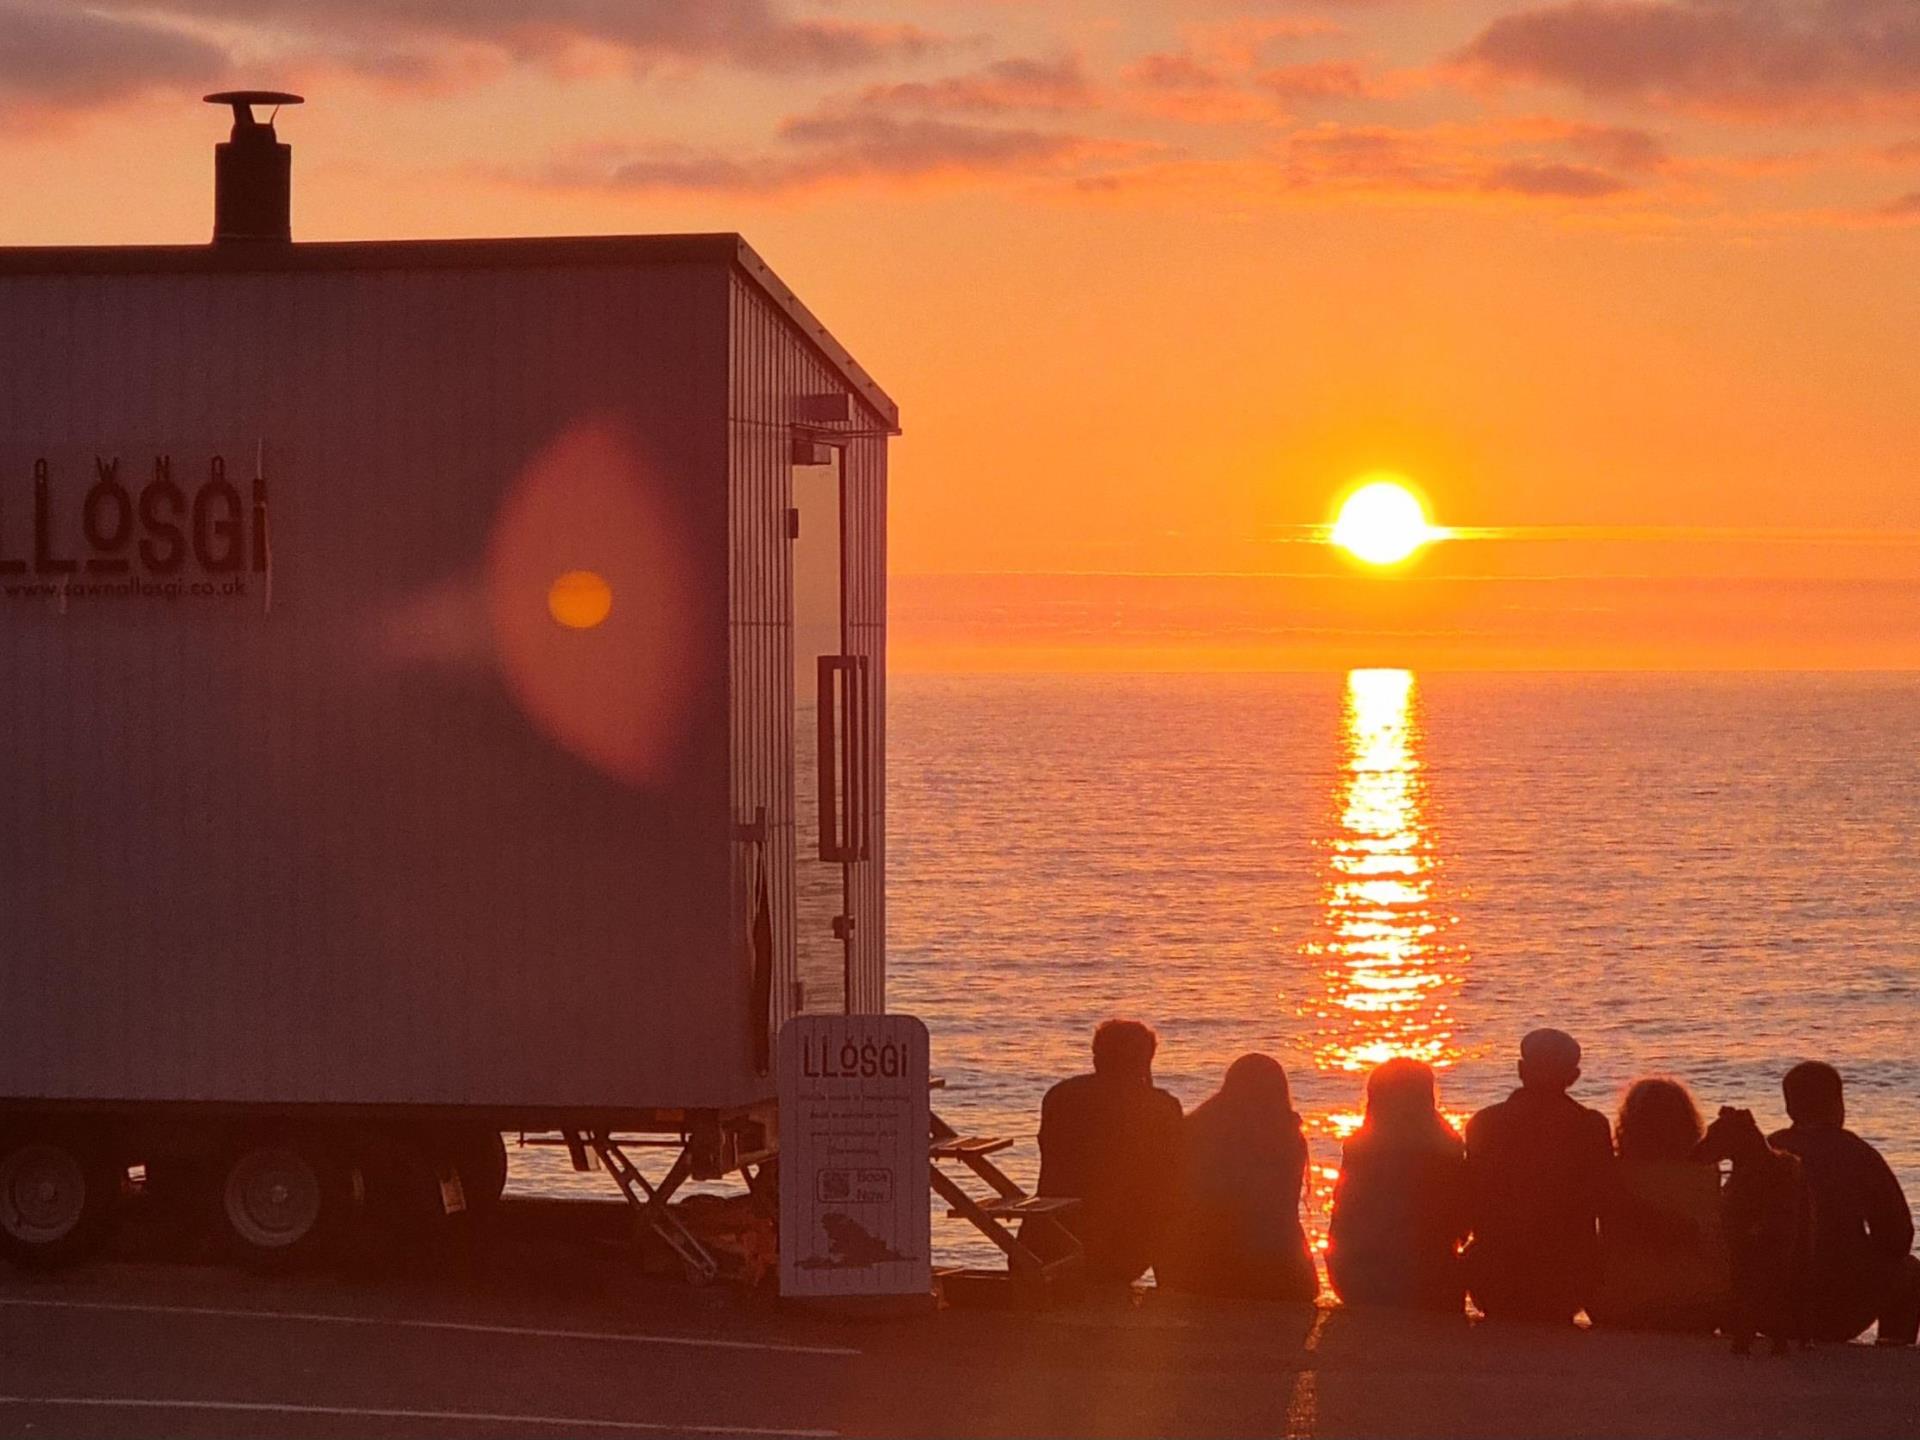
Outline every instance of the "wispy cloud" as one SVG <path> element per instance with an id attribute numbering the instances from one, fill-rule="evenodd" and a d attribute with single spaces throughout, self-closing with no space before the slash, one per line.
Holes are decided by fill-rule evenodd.
<path id="1" fill-rule="evenodd" d="M 1048 57 L 1009 57 L 993 61 L 975 70 L 930 80 L 918 80 L 877 85 L 859 94 L 846 108 L 983 114 L 1016 111 L 1052 111 L 1084 108 L 1096 102 L 1094 90 L 1077 55 L 1067 54 Z"/>
<path id="2" fill-rule="evenodd" d="M 1632 187 L 1626 181 L 1593 167 L 1559 162 L 1513 161 L 1493 166 L 1481 183 L 1488 190 L 1540 197 L 1575 199 L 1598 198 L 1618 194 Z"/>
<path id="3" fill-rule="evenodd" d="M 1257 82 L 1260 87 L 1288 101 L 1351 100 L 1368 98 L 1384 93 L 1384 87 L 1359 63 L 1349 60 L 1325 60 L 1291 64 L 1272 68 L 1259 75 Z"/>
<path id="4" fill-rule="evenodd" d="M 1906 222 L 1920 222 L 1920 189 L 1898 197 L 1879 207 L 1876 213 L 1884 219 Z"/>
<path id="5" fill-rule="evenodd" d="M 594 146 L 572 152 L 533 175 L 512 178 L 549 187 L 612 192 L 689 192 L 768 197 L 862 184 L 905 186 L 978 182 L 987 178 L 1058 176 L 1115 153 L 1117 145 L 1078 134 L 1025 127 L 868 112 L 828 112 L 795 117 L 782 124 L 778 145 L 746 155 L 676 146 Z"/>
<path id="6" fill-rule="evenodd" d="M 228 72 L 229 58 L 224 49 L 200 37 L 136 17 L 99 14 L 76 7 L 0 3 L 0 123 L 15 127 L 41 123 L 65 113 L 157 93 L 182 95 L 217 82 Z"/>
<path id="7" fill-rule="evenodd" d="M 782 121 L 770 143 L 744 152 L 649 143 L 596 145 L 569 153 L 532 178 L 538 183 L 583 189 L 680 191 L 770 196 L 862 184 L 909 186 L 1079 175 L 1094 161 L 1114 162 L 1144 152 L 1143 142 L 1107 138 L 1060 126 L 1062 113 L 1095 110 L 1101 102 L 1075 56 L 1002 57 L 970 70 L 932 79 L 881 84 L 833 96 Z"/>
<path id="8" fill-rule="evenodd" d="M 1846 114 L 1870 107 L 1920 112 L 1920 7 L 1911 0 L 1568 0 L 1497 17 L 1468 45 L 1460 57 L 1467 65 L 1496 80 L 1555 84 L 1598 98 L 1646 101 L 1761 118 L 1808 114 Z"/>
<path id="9" fill-rule="evenodd" d="M 464 0 L 91 0 L 92 11 L 245 29 L 260 45 L 284 44 L 296 54 L 316 54 L 350 65 L 363 58 L 388 77 L 402 64 L 437 69 L 449 44 L 495 52 L 513 61 L 564 64 L 582 47 L 597 48 L 641 66 L 664 63 L 713 63 L 778 74 L 835 73 L 931 52 L 942 42 L 919 25 L 797 15 L 777 0 L 518 0 L 501 6 Z M 66 10 L 63 2 L 40 7 Z"/>

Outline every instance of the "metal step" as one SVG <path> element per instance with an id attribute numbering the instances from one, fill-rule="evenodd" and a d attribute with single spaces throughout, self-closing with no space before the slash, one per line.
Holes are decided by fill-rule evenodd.
<path id="1" fill-rule="evenodd" d="M 1014 1142 L 1010 1139 L 995 1137 L 969 1137 L 956 1136 L 931 1142 L 930 1155 L 934 1158 L 963 1159 L 969 1156 L 979 1157 L 999 1152 L 1011 1147 Z"/>
<path id="2" fill-rule="evenodd" d="M 983 1213 L 997 1219 L 1017 1219 L 1060 1214 L 1078 1207 L 1081 1202 L 1076 1197 L 1033 1196 L 984 1199 L 975 1202 Z M 948 1218 L 965 1218 L 958 1209 L 948 1209 Z"/>

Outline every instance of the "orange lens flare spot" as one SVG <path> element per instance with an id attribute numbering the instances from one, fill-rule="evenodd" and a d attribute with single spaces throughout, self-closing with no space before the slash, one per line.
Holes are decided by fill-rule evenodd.
<path id="1" fill-rule="evenodd" d="M 599 573 L 587 570 L 574 570 L 562 574 L 552 582 L 547 595 L 548 610 L 554 620 L 564 627 L 579 630 L 594 628 L 606 620 L 612 609 L 612 589 Z"/>

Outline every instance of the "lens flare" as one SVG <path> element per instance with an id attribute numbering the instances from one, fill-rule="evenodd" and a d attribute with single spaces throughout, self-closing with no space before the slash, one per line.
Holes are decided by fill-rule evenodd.
<path id="1" fill-rule="evenodd" d="M 560 575 L 549 588 L 547 600 L 549 613 L 557 623 L 571 629 L 591 629 L 606 620 L 612 608 L 612 591 L 606 580 L 598 573 L 588 570 L 573 570 Z"/>
<path id="2" fill-rule="evenodd" d="M 680 750 L 703 686 L 714 684 L 714 662 L 697 644 L 705 617 L 696 600 L 698 541 L 682 517 L 670 475 L 618 418 L 587 415 L 570 424 L 528 460 L 499 505 L 485 570 L 486 613 L 500 675 L 527 719 L 561 748 L 632 786 L 661 787 L 677 780 Z"/>

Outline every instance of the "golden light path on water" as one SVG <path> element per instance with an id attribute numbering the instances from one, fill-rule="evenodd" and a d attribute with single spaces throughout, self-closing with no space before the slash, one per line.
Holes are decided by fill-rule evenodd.
<path id="1" fill-rule="evenodd" d="M 1323 964 L 1323 988 L 1313 1007 L 1312 1045 L 1317 1069 L 1353 1075 L 1356 1104 L 1365 1073 L 1389 1058 L 1406 1055 L 1443 1069 L 1459 1058 L 1450 1001 L 1460 988 L 1463 957 L 1446 937 L 1455 920 L 1435 896 L 1440 859 L 1428 813 L 1418 689 L 1411 671 L 1370 668 L 1349 672 L 1343 728 L 1343 758 L 1335 824 L 1328 839 L 1321 933 L 1304 948 Z M 1327 1129 L 1344 1139 L 1362 1119 L 1357 1109 L 1327 1115 Z"/>

